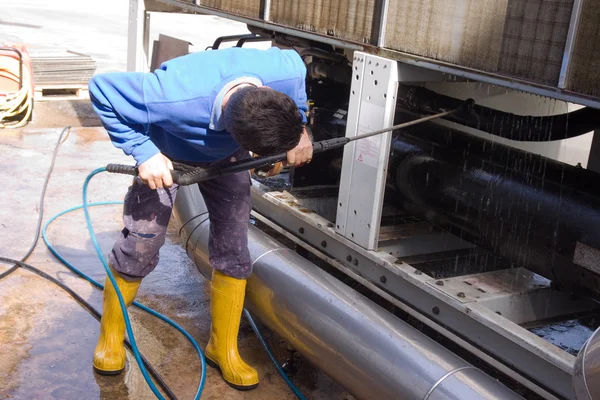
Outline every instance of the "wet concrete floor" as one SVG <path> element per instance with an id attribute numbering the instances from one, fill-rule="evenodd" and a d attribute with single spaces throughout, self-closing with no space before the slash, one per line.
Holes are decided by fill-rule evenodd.
<path id="1" fill-rule="evenodd" d="M 101 377 L 92 371 L 92 355 L 99 332 L 99 323 L 64 291 L 26 270 L 19 269 L 0 282 L 0 399 L 148 399 L 153 397 L 130 353 L 126 372 L 116 377 Z M 110 162 L 131 163 L 129 159 L 112 146 L 103 130 L 91 125 L 97 125 L 85 102 L 75 103 L 38 103 L 33 123 L 24 129 L 0 131 L 0 180 L 3 186 L 0 213 L 0 256 L 20 259 L 31 243 L 40 209 L 38 198 L 56 141 L 63 125 L 72 124 L 73 129 L 61 147 L 44 205 L 44 221 L 62 210 L 81 204 L 81 189 L 86 175 L 94 169 Z M 189 260 L 179 244 L 175 228 L 171 226 L 158 268 L 142 282 L 138 300 L 174 320 L 190 333 L 203 348 L 207 342 L 210 324 L 208 283 Z M 173 328 L 137 309 L 129 308 L 135 335 L 141 351 L 180 399 L 192 399 L 196 391 L 200 375 L 200 363 L 191 345 Z M 203 399 L 290 399 L 295 398 L 280 377 L 245 320 L 241 325 L 239 342 L 242 356 L 259 371 L 261 382 L 257 389 L 249 392 L 238 392 L 226 385 L 215 371 L 209 368 Z M 82 212 L 76 211 L 57 220 L 48 230 L 48 239 L 65 258 L 96 280 L 103 281 L 105 274 L 90 242 Z M 96 308 L 101 309 L 101 292 L 76 276 L 55 259 L 41 240 L 27 261 L 69 286 Z M 324 374 L 299 357 L 300 372 L 292 378 L 309 399 L 353 399 Z M 109 251 L 116 234 L 121 228 L 121 207 L 112 205 L 94 208 L 92 214 L 95 230 L 105 253 Z M 101 174 L 91 182 L 89 201 L 122 200 L 130 181 L 129 177 Z M 279 361 L 286 360 L 285 343 L 262 327 Z M 10 265 L 0 264 L 0 274 L 8 269 Z"/>

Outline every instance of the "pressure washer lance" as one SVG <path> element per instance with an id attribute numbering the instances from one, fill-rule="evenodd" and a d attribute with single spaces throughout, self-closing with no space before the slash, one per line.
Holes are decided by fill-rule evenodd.
<path id="1" fill-rule="evenodd" d="M 287 153 L 277 154 L 277 155 L 262 157 L 258 157 L 248 160 L 243 160 L 235 162 L 219 167 L 195 168 L 188 171 L 181 171 L 175 170 L 171 171 L 174 183 L 185 186 L 213 179 L 217 177 L 255 169 L 257 170 L 287 159 Z M 472 109 L 473 102 L 470 98 L 459 108 L 414 120 L 386 128 L 348 138 L 349 137 L 343 137 L 325 140 L 313 143 L 313 154 L 315 154 L 342 147 L 351 142 L 415 125 L 454 114 L 460 111 L 465 111 L 465 105 L 467 109 Z M 118 164 L 109 164 L 105 167 L 108 172 L 136 176 L 138 175 L 138 167 Z"/>

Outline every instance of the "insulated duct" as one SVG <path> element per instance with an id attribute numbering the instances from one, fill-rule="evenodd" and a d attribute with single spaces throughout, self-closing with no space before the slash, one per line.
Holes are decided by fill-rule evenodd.
<path id="1" fill-rule="evenodd" d="M 248 282 L 245 306 L 266 325 L 289 343 L 312 363 L 321 369 L 358 399 L 403 399 L 436 400 L 521 399 L 518 395 L 476 368 L 350 288 L 335 278 L 254 227 L 249 226 L 249 248 L 254 264 L 254 271 Z M 197 186 L 180 187 L 176 202 L 175 217 L 179 222 L 187 253 L 206 277 L 211 275 L 207 250 L 210 228 L 204 203 Z"/>
<path id="2" fill-rule="evenodd" d="M 600 327 L 593 334 L 585 343 L 579 352 L 575 363 L 573 377 L 573 385 L 577 400 L 594 400 L 600 398 L 600 381 L 597 376 L 600 370 Z"/>
<path id="3" fill-rule="evenodd" d="M 525 116 L 504 112 L 475 104 L 471 111 L 453 114 L 444 118 L 448 120 L 504 138 L 517 141 L 543 142 L 567 139 L 585 134 L 600 128 L 600 111 L 592 108 L 584 108 L 568 113 L 540 117 L 536 116 Z M 423 87 L 407 86 L 402 85 L 399 89 L 398 98 L 398 105 L 410 111 L 425 114 L 435 114 L 460 107 L 465 102 L 455 98 L 439 94 Z"/>

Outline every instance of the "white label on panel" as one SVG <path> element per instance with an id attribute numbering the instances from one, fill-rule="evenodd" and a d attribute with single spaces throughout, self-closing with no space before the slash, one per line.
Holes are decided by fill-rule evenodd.
<path id="1" fill-rule="evenodd" d="M 357 135 L 360 135 L 381 129 L 383 121 L 383 116 L 385 111 L 384 107 L 362 101 Z M 381 142 L 381 137 L 378 135 L 368 138 L 362 139 L 357 141 L 356 145 L 355 160 L 368 166 L 378 168 Z"/>

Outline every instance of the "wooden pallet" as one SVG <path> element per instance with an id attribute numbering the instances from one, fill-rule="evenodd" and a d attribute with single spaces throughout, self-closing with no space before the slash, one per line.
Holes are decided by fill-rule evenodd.
<path id="1" fill-rule="evenodd" d="M 71 100 L 84 100 L 89 99 L 89 93 L 87 85 L 43 85 L 39 86 L 36 86 L 34 90 L 34 101 L 48 101 Z"/>

